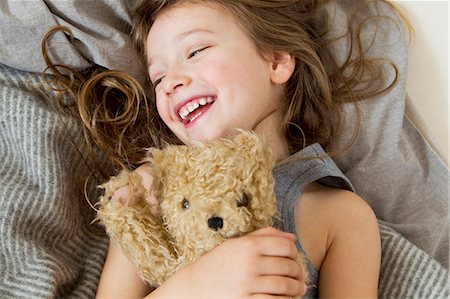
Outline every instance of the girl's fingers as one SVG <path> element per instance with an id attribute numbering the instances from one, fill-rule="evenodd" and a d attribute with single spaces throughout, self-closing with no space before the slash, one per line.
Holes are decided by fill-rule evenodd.
<path id="1" fill-rule="evenodd" d="M 302 270 L 300 265 L 296 261 L 289 258 L 277 257 L 264 257 L 257 266 L 257 270 L 260 275 L 275 275 L 289 277 L 296 279 L 302 276 L 301 275 Z"/>
<path id="2" fill-rule="evenodd" d="M 135 171 L 136 171 L 136 173 L 140 175 L 142 180 L 142 184 L 146 190 L 150 190 L 153 182 L 153 179 L 151 175 L 150 176 L 151 167 L 149 163 L 145 163 L 137 168 Z"/>
<path id="3" fill-rule="evenodd" d="M 281 296 L 277 295 L 259 294 L 252 294 L 250 297 L 250 298 L 255 299 L 293 299 L 293 296 Z"/>
<path id="4" fill-rule="evenodd" d="M 265 294 L 285 296 L 299 296 L 303 295 L 306 291 L 306 286 L 301 282 L 295 279 L 289 277 L 275 276 L 261 276 L 255 282 L 254 294 Z"/>
<path id="5" fill-rule="evenodd" d="M 118 201 L 125 205 L 133 205 L 137 203 L 137 198 L 133 195 L 133 191 L 129 183 L 119 188 L 115 191 L 111 197 L 112 201 Z M 139 175 L 140 179 L 139 185 L 141 183 L 145 191 L 150 194 L 149 190 L 150 190 L 153 182 L 153 178 L 150 174 L 151 166 L 147 163 L 142 165 L 135 170 L 135 173 Z M 152 204 L 156 203 L 156 200 L 154 200 L 153 196 L 150 195 L 145 198 L 148 202 Z"/>
<path id="6" fill-rule="evenodd" d="M 266 228 L 259 229 L 255 231 L 248 234 L 248 235 L 253 236 L 268 236 L 281 237 L 286 238 L 292 241 L 296 240 L 295 239 L 295 236 L 291 233 L 286 232 L 276 229 L 272 227 L 264 227 Z"/>
<path id="7" fill-rule="evenodd" d="M 294 243 L 289 239 L 282 237 L 277 237 L 269 236 L 265 237 L 256 238 L 256 242 L 259 244 L 254 244 L 259 247 L 257 247 L 261 256 L 285 257 L 294 260 L 298 259 L 298 252 L 296 247 Z"/>
<path id="8" fill-rule="evenodd" d="M 123 204 L 127 204 L 131 196 L 130 188 L 129 185 L 126 185 L 119 188 L 112 194 L 111 199 L 111 200 L 115 201 L 119 201 Z"/>

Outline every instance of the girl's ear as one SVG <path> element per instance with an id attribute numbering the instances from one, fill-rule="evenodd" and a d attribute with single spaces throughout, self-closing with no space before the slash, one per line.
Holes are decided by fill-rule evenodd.
<path id="1" fill-rule="evenodd" d="M 295 67 L 295 58 L 292 54 L 285 52 L 273 52 L 270 58 L 271 64 L 271 68 L 270 72 L 271 76 L 271 80 L 273 83 L 280 84 L 286 83 L 292 75 L 294 71 Z"/>

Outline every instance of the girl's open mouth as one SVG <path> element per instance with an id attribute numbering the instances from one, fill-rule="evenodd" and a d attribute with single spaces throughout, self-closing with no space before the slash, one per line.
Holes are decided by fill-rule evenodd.
<path id="1" fill-rule="evenodd" d="M 196 98 L 190 101 L 181 107 L 178 111 L 178 115 L 182 123 L 186 126 L 194 122 L 198 118 L 207 110 L 208 110 L 214 102 L 214 98 L 210 96 L 205 96 L 207 97 L 202 97 Z"/>

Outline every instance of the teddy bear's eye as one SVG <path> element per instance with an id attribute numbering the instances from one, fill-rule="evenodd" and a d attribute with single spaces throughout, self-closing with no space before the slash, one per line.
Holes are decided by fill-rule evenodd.
<path id="1" fill-rule="evenodd" d="M 182 203 L 181 204 L 182 209 L 188 209 L 190 206 L 190 204 L 188 200 L 187 199 L 183 199 Z"/>
<path id="2" fill-rule="evenodd" d="M 237 206 L 240 207 L 247 207 L 248 205 L 248 198 L 246 194 L 245 195 L 245 192 L 240 200 L 237 200 Z"/>

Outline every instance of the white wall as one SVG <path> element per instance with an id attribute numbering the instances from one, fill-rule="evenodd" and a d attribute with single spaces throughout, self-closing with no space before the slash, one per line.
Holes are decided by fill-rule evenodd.
<path id="1" fill-rule="evenodd" d="M 409 50 L 407 85 L 407 92 L 409 97 L 407 101 L 406 113 L 446 164 L 449 165 L 449 149 L 450 145 L 449 134 L 450 129 L 449 119 L 448 74 L 448 23 L 449 1 L 394 1 L 405 9 L 414 28 L 414 37 L 410 43 Z"/>

